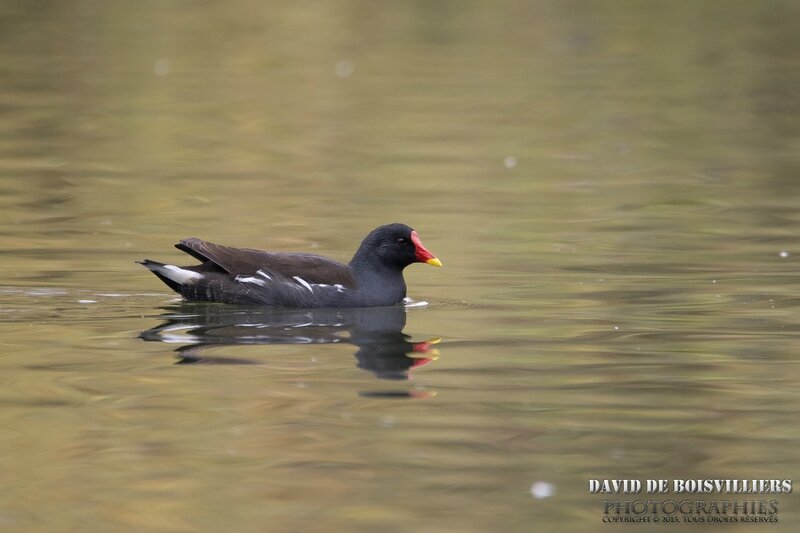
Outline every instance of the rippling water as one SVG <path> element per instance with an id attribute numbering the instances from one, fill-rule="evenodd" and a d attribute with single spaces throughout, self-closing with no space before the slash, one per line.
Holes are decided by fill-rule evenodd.
<path id="1" fill-rule="evenodd" d="M 542 2 L 377 4 L 353 1 L 277 5 L 78 1 L 67 3 L 8 2 L 0 9 L 0 325 L 2 380 L 0 391 L 0 529 L 28 531 L 598 531 L 605 497 L 587 492 L 589 478 L 793 479 L 800 470 L 798 334 L 800 330 L 800 215 L 797 6 L 793 2 L 613 3 Z M 393 220 L 410 224 L 445 265 L 442 270 L 414 264 L 406 276 L 415 306 L 365 311 L 293 311 L 181 303 L 134 259 L 183 260 L 171 244 L 191 235 L 236 246 L 318 253 L 347 261 L 366 231 Z M 794 531 L 799 515 L 796 495 L 778 495 L 780 522 L 769 531 Z M 681 532 L 712 527 L 681 523 Z"/>

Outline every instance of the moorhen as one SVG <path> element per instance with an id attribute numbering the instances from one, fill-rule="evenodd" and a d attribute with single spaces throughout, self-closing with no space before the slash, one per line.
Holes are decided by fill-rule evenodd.
<path id="1" fill-rule="evenodd" d="M 407 294 L 402 271 L 407 266 L 418 261 L 440 267 L 442 263 L 423 246 L 416 232 L 404 224 L 395 223 L 378 227 L 366 236 L 348 265 L 315 254 L 270 252 L 224 246 L 194 238 L 185 239 L 174 246 L 202 262 L 198 265 L 181 267 L 148 260 L 139 262 L 151 271 L 168 286 L 189 301 L 206 301 L 243 304 L 275 305 L 299 308 L 357 307 L 387 306 L 401 303 Z"/>

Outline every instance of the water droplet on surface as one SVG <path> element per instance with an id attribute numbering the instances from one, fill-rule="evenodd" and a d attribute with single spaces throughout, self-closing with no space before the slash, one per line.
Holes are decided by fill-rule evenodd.
<path id="1" fill-rule="evenodd" d="M 505 157 L 504 162 L 505 167 L 509 169 L 515 168 L 517 165 L 517 160 L 514 156 L 508 155 L 510 156 Z"/>
<path id="2" fill-rule="evenodd" d="M 783 250 L 779 252 L 779 257 L 784 258 L 785 258 L 789 257 L 790 253 L 787 251 L 785 250 Z"/>
<path id="3" fill-rule="evenodd" d="M 555 494 L 555 485 L 547 482 L 541 481 L 537 481 L 532 484 L 530 490 L 531 494 L 534 498 L 538 499 L 542 499 L 550 497 Z"/>
<path id="4" fill-rule="evenodd" d="M 153 70 L 154 74 L 159 77 L 164 77 L 171 73 L 171 63 L 169 59 L 165 58 L 161 58 L 156 61 L 154 65 Z"/>
<path id="5" fill-rule="evenodd" d="M 343 59 L 336 63 L 335 68 L 335 72 L 336 76 L 343 79 L 348 78 L 352 76 L 354 72 L 354 64 L 351 60 Z"/>

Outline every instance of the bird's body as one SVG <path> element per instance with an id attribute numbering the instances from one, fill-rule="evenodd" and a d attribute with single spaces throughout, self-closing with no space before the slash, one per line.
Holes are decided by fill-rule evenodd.
<path id="1" fill-rule="evenodd" d="M 195 238 L 185 239 L 174 246 L 201 261 L 199 265 L 181 267 L 148 260 L 140 262 L 171 288 L 188 300 L 246 304 L 276 305 L 301 308 L 388 306 L 400 303 L 407 294 L 402 270 L 411 263 L 420 262 L 441 266 L 440 262 L 423 246 L 414 230 L 402 224 L 391 224 L 374 229 L 364 240 L 348 265 L 315 254 L 269 252 L 251 249 L 222 246 Z"/>

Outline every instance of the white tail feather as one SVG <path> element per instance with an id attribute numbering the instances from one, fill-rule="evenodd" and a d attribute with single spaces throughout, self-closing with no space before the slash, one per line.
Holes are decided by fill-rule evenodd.
<path id="1" fill-rule="evenodd" d="M 161 268 L 159 269 L 161 274 L 179 284 L 193 284 L 198 282 L 203 277 L 202 274 L 171 265 L 166 264 Z"/>

